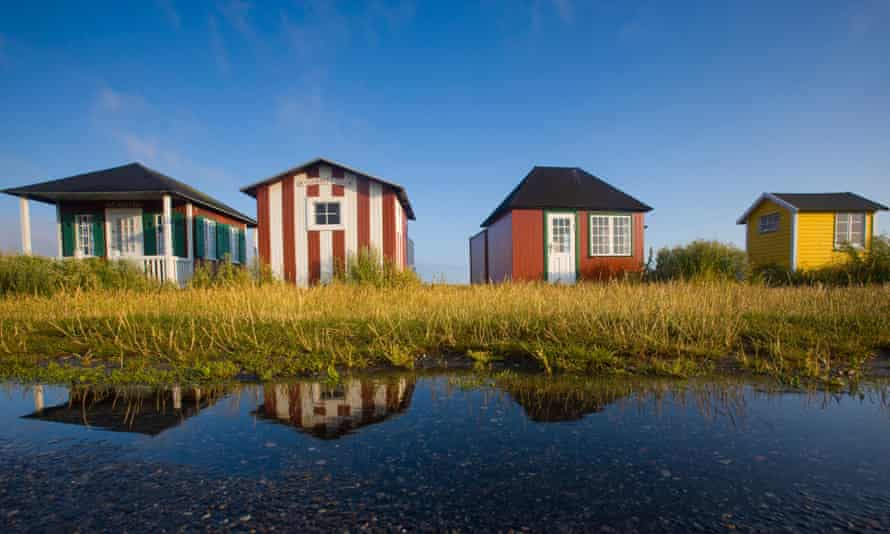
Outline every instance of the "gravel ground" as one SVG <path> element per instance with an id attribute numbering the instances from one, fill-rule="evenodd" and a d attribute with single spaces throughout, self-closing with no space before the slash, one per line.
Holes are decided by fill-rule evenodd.
<path id="1" fill-rule="evenodd" d="M 580 483 L 575 491 L 555 495 L 520 472 L 511 480 L 480 480 L 476 487 L 456 487 L 446 480 L 438 486 L 400 481 L 361 480 L 345 477 L 287 474 L 276 480 L 208 476 L 191 467 L 134 462 L 107 462 L 120 452 L 111 446 L 94 446 L 86 450 L 76 448 L 22 456 L 11 443 L 0 446 L 0 527 L 2 531 L 145 532 L 192 531 L 434 531 L 660 531 L 773 530 L 780 527 L 792 531 L 885 531 L 890 525 L 890 500 L 886 495 L 849 497 L 854 488 L 838 487 L 834 489 L 845 504 L 839 507 L 830 495 L 799 488 L 791 495 L 758 494 L 732 485 L 696 493 L 694 480 L 676 483 L 666 492 L 663 483 L 672 473 L 660 473 L 658 477 L 629 477 L 627 483 L 605 487 L 587 487 Z"/>

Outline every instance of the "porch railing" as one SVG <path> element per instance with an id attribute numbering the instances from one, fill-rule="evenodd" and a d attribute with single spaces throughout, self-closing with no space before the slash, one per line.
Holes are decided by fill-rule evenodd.
<path id="1" fill-rule="evenodd" d="M 174 283 L 182 287 L 193 277 L 193 262 L 186 258 L 173 258 L 171 262 L 172 264 L 172 269 L 168 268 L 167 258 L 163 256 L 135 256 L 137 257 L 126 258 L 135 261 L 148 278 L 163 283 Z"/>

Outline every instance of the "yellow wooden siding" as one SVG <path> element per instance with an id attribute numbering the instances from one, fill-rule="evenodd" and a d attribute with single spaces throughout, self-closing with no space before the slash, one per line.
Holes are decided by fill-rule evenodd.
<path id="1" fill-rule="evenodd" d="M 834 250 L 835 212 L 799 212 L 798 217 L 798 233 L 797 260 L 799 269 L 808 270 L 816 269 L 848 260 L 850 256 L 842 251 Z M 873 230 L 873 214 L 869 213 L 866 216 L 866 226 L 865 230 L 866 242 L 866 249 L 870 249 Z"/>
<path id="2" fill-rule="evenodd" d="M 750 262 L 755 266 L 779 265 L 790 269 L 792 231 L 792 215 L 788 210 L 768 200 L 764 200 L 749 216 L 747 220 L 747 251 Z M 759 221 L 761 216 L 768 215 L 774 213 L 779 213 L 780 219 L 778 231 L 763 234 L 759 233 Z"/>

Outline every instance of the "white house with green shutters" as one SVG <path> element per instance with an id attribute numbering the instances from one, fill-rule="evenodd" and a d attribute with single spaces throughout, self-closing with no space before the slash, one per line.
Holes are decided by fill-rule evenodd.
<path id="1" fill-rule="evenodd" d="M 256 221 L 221 202 L 185 184 L 138 163 L 131 164 L 16 188 L 5 189 L 3 192 L 20 198 L 22 247 L 23 254 L 31 254 L 31 233 L 29 200 L 55 205 L 59 259 L 103 258 L 110 260 L 132 261 L 152 279 L 183 285 L 192 277 L 196 262 L 230 261 L 238 265 L 246 265 L 247 257 L 246 233 L 248 228 L 256 228 Z"/>

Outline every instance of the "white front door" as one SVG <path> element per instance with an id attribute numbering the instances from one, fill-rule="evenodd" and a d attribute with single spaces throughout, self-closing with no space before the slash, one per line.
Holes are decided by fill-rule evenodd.
<path id="1" fill-rule="evenodd" d="M 547 240 L 547 280 L 552 283 L 574 283 L 576 279 L 575 244 L 575 213 L 547 213 Z"/>
<path id="2" fill-rule="evenodd" d="M 110 258 L 119 258 L 139 256 L 143 256 L 143 240 L 142 213 L 141 209 L 114 209 L 108 208 L 105 213 L 109 232 L 108 243 L 108 250 Z"/>

